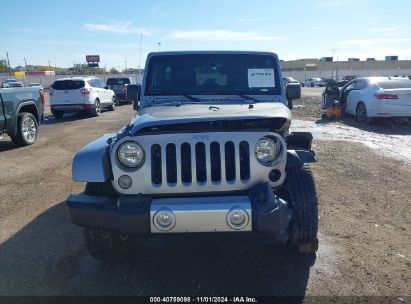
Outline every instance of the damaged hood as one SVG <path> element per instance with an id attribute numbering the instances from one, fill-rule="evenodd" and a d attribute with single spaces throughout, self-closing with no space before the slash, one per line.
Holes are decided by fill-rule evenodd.
<path id="1" fill-rule="evenodd" d="M 288 123 L 291 119 L 291 112 L 284 104 L 276 102 L 262 102 L 251 104 L 246 103 L 240 104 L 234 104 L 194 103 L 182 104 L 178 106 L 174 105 L 159 105 L 148 107 L 144 107 L 139 114 L 135 116 L 131 122 L 129 134 L 133 135 L 143 128 L 152 126 L 172 124 L 180 124 L 184 123 L 208 121 L 227 120 L 261 119 L 280 118 L 284 118 Z"/>

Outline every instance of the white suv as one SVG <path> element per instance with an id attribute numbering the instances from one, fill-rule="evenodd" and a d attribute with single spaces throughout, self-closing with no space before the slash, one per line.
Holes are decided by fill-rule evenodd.
<path id="1" fill-rule="evenodd" d="M 102 109 L 106 108 L 112 112 L 115 108 L 115 93 L 107 86 L 105 86 L 103 81 L 94 77 L 72 77 L 70 78 L 63 78 L 55 81 L 50 88 L 50 108 L 53 115 L 57 118 L 61 118 L 64 113 L 86 111 L 94 116 L 98 116 Z"/>

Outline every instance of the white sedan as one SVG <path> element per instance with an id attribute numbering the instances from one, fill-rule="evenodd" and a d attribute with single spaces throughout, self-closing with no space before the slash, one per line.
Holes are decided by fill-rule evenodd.
<path id="1" fill-rule="evenodd" d="M 411 120 L 411 80 L 403 78 L 385 77 L 365 77 L 358 78 L 346 84 L 341 90 L 340 100 L 345 106 L 345 112 L 356 116 L 357 120 L 364 122 L 368 122 L 371 118 L 378 117 L 403 117 Z"/>
<path id="2" fill-rule="evenodd" d="M 317 86 L 322 87 L 327 85 L 327 82 L 324 80 L 320 78 L 309 78 L 311 79 L 306 79 L 304 82 L 304 86 L 310 87 L 314 87 Z"/>

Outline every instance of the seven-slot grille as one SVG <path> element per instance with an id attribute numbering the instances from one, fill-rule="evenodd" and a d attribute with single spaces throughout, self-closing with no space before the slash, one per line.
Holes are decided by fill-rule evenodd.
<path id="1" fill-rule="evenodd" d="M 250 178 L 250 144 L 246 141 L 242 141 L 236 145 L 233 141 L 219 142 L 214 141 L 210 143 L 199 142 L 193 143 L 184 142 L 180 144 L 169 143 L 165 145 L 153 144 L 151 147 L 151 180 L 153 184 L 160 185 L 165 182 L 170 185 L 174 185 L 181 182 L 184 185 L 213 183 L 218 184 L 222 182 L 235 183 L 238 177 L 243 182 L 247 182 Z"/>

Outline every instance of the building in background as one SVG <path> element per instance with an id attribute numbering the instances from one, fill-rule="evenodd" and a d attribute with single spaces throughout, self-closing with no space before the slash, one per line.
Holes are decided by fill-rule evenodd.
<path id="1" fill-rule="evenodd" d="M 364 61 L 361 61 L 357 58 L 349 58 L 352 60 L 342 61 L 333 61 L 331 57 L 324 57 L 319 60 L 313 58 L 288 61 L 283 61 L 281 64 L 284 75 L 289 76 L 301 81 L 310 78 L 322 77 L 338 79 L 347 76 L 354 75 L 358 77 L 363 76 L 411 76 L 411 60 L 396 60 L 399 56 L 387 56 L 385 60 L 375 60 L 375 58 L 368 58 Z"/>

